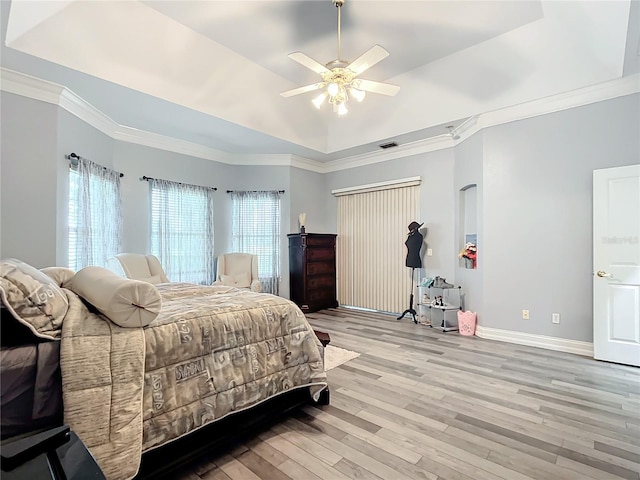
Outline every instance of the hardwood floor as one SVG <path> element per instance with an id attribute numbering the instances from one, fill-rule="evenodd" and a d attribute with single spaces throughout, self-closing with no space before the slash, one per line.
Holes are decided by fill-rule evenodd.
<path id="1" fill-rule="evenodd" d="M 407 480 L 530 480 L 599 480 L 640 479 L 640 369 L 595 361 L 591 358 L 442 332 L 388 315 L 335 308 L 306 315 L 313 327 L 330 333 L 332 345 L 356 351 L 362 355 L 328 372 L 332 405 L 321 407 L 307 406 L 268 430 L 186 468 L 175 477 L 181 480 L 378 479 Z"/>

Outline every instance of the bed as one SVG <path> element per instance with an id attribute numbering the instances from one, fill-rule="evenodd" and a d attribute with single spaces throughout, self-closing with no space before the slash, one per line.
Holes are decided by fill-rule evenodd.
<path id="1" fill-rule="evenodd" d="M 205 448 L 208 441 L 219 444 L 219 426 L 229 429 L 229 422 L 241 417 L 271 416 L 288 408 L 285 400 L 324 402 L 328 398 L 322 346 L 299 308 L 288 299 L 229 287 L 173 283 L 156 285 L 125 279 L 98 267 L 88 267 L 76 273 L 63 269 L 36 269 L 14 258 L 0 263 L 0 293 L 4 307 L 11 315 L 2 315 L 3 330 L 8 317 L 27 329 L 39 342 L 21 346 L 39 354 L 38 348 L 47 350 L 47 358 L 36 356 L 31 392 L 21 394 L 34 396 L 33 405 L 48 406 L 43 422 L 55 423 L 61 419 L 52 400 L 38 397 L 36 393 L 59 378 L 64 420 L 87 446 L 108 478 L 116 480 L 133 478 L 139 472 L 141 459 L 149 458 L 174 444 L 186 445 L 189 452 Z M 11 392 L 5 391 L 5 364 L 3 360 L 3 402 Z M 39 379 L 38 358 L 44 361 Z M 44 389 L 55 397 L 55 388 Z M 5 424 L 3 407 L 3 437 Z"/>

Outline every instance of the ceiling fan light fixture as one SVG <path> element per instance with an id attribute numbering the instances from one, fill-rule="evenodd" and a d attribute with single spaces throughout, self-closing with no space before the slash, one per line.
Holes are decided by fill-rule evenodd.
<path id="1" fill-rule="evenodd" d="M 331 0 L 337 8 L 338 14 L 337 42 L 338 50 L 336 59 L 323 65 L 299 51 L 289 54 L 290 58 L 322 76 L 322 82 L 301 87 L 281 93 L 284 98 L 316 90 L 325 89 L 323 93 L 312 100 L 313 105 L 319 108 L 327 98 L 334 111 L 340 115 L 346 114 L 348 110 L 346 104 L 351 96 L 359 102 L 363 101 L 367 91 L 384 95 L 393 96 L 397 93 L 400 87 L 384 83 L 357 78 L 359 75 L 389 55 L 387 51 L 379 45 L 375 45 L 351 62 L 346 61 L 341 59 L 341 8 L 346 0 Z"/>
<path id="2" fill-rule="evenodd" d="M 366 96 L 366 92 L 362 90 L 360 90 L 354 87 L 351 87 L 350 90 L 351 96 L 357 100 L 358 102 L 362 102 Z"/>
<path id="3" fill-rule="evenodd" d="M 339 85 L 335 82 L 330 82 L 327 88 L 327 92 L 330 96 L 334 97 L 335 96 L 339 93 L 340 89 Z"/>
<path id="4" fill-rule="evenodd" d="M 326 92 L 325 92 L 313 98 L 312 102 L 316 108 L 320 109 L 322 105 L 326 99 L 328 95 Z"/>

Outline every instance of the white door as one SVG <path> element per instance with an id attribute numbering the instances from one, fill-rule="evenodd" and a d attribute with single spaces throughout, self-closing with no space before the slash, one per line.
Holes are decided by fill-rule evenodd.
<path id="1" fill-rule="evenodd" d="M 593 211 L 594 215 L 593 232 L 593 287 L 594 359 L 630 365 L 640 366 L 640 165 L 626 166 L 593 171 Z"/>

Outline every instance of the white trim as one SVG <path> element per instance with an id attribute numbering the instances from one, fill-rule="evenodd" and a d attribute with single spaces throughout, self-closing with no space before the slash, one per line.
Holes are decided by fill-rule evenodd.
<path id="1" fill-rule="evenodd" d="M 4 68 L 0 68 L 0 90 L 48 103 L 59 105 L 61 93 L 64 88 L 60 85 L 18 72 Z"/>
<path id="2" fill-rule="evenodd" d="M 450 134 L 440 135 L 399 146 L 388 150 L 365 153 L 327 162 L 321 162 L 294 155 L 248 155 L 225 152 L 210 147 L 125 126 L 118 124 L 67 88 L 60 85 L 19 72 L 0 67 L 0 90 L 57 105 L 114 139 L 229 164 L 240 165 L 288 165 L 320 173 L 334 172 L 453 147 L 485 128 L 590 104 L 640 92 L 640 73 L 533 101 L 473 116 L 457 127 L 452 133 L 460 138 L 454 140 Z"/>
<path id="3" fill-rule="evenodd" d="M 234 162 L 233 163 L 237 165 L 252 165 L 257 166 L 261 165 L 280 166 L 290 166 L 292 163 L 292 155 L 288 154 L 235 154 Z"/>
<path id="4" fill-rule="evenodd" d="M 229 164 L 234 164 L 233 154 L 202 145 L 150 132 L 128 127 L 117 125 L 112 138 L 126 142 L 173 152 L 204 159 Z"/>
<path id="5" fill-rule="evenodd" d="M 579 341 L 541 335 L 484 327 L 478 324 L 476 327 L 476 336 L 487 339 L 496 340 L 511 343 L 536 347 L 551 350 L 593 357 L 593 344 L 588 342 Z"/>
<path id="6" fill-rule="evenodd" d="M 118 124 L 102 112 L 68 89 L 63 88 L 59 98 L 59 106 L 76 117 L 100 131 L 111 138 L 115 138 L 116 131 Z"/>
<path id="7" fill-rule="evenodd" d="M 391 160 L 449 148 L 454 146 L 454 142 L 452 138 L 449 134 L 443 134 L 437 136 L 409 143 L 381 151 L 370 152 L 323 163 L 325 173 L 337 171 L 374 164 Z"/>
<path id="8" fill-rule="evenodd" d="M 640 92 L 640 74 L 629 76 L 593 85 L 576 90 L 555 95 L 537 100 L 491 112 L 481 115 L 481 128 L 483 128 L 556 112 L 605 100 Z"/>
<path id="9" fill-rule="evenodd" d="M 332 190 L 331 193 L 335 196 L 340 196 L 350 194 L 384 190 L 395 188 L 407 187 L 411 186 L 420 185 L 421 181 L 421 177 L 419 176 L 374 183 L 338 189 Z"/>
<path id="10" fill-rule="evenodd" d="M 295 155 L 291 155 L 291 166 L 311 171 L 318 173 L 325 173 L 328 171 L 325 167 L 323 163 Z"/>

